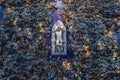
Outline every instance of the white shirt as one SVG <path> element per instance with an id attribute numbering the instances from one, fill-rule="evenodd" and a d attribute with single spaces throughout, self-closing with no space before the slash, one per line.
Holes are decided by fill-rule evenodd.
<path id="1" fill-rule="evenodd" d="M 57 31 L 55 32 L 57 36 L 56 43 L 58 45 L 62 45 L 62 31 Z"/>

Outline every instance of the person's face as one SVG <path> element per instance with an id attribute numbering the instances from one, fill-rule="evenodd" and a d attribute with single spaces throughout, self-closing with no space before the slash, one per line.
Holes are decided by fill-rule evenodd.
<path id="1" fill-rule="evenodd" d="M 59 32 L 61 28 L 59 26 L 58 28 Z"/>

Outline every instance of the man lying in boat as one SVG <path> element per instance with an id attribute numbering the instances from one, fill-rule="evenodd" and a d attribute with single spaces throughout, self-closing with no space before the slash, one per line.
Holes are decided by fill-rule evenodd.
<path id="1" fill-rule="evenodd" d="M 57 45 L 58 51 L 59 52 L 61 52 L 63 48 L 63 39 L 62 35 L 64 30 L 62 27 L 61 25 L 61 27 L 57 27 L 57 29 L 52 32 L 55 33 L 55 42 L 54 40 L 56 47 Z"/>

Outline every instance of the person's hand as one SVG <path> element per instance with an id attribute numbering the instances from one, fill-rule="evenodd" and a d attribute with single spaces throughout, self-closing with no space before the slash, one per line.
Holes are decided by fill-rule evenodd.
<path id="1" fill-rule="evenodd" d="M 57 31 L 55 30 L 51 31 L 54 33 Z"/>

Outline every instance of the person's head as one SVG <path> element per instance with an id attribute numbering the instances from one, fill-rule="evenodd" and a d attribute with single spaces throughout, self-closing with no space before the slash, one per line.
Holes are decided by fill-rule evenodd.
<path id="1" fill-rule="evenodd" d="M 59 25 L 58 29 L 62 28 L 60 27 Z"/>
<path id="2" fill-rule="evenodd" d="M 60 25 L 57 29 L 57 30 L 61 30 L 61 29 Z"/>

